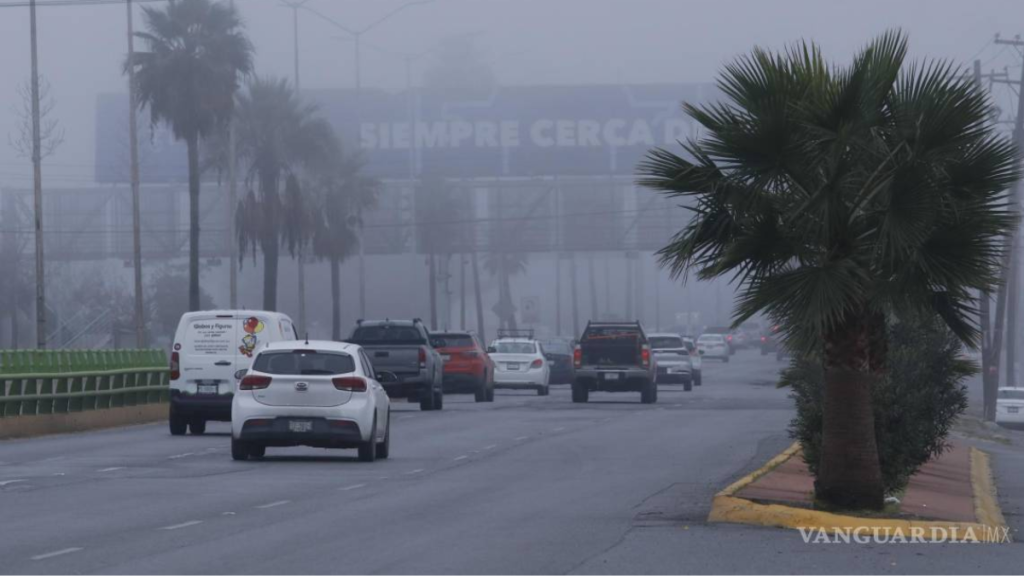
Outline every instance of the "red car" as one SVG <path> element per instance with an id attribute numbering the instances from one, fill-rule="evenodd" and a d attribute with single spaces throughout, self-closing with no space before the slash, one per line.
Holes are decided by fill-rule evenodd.
<path id="1" fill-rule="evenodd" d="M 475 335 L 467 332 L 432 333 L 432 339 L 443 340 L 443 346 L 437 348 L 444 362 L 443 375 L 443 388 L 445 393 L 474 393 L 476 402 L 494 402 L 494 364 Z"/>

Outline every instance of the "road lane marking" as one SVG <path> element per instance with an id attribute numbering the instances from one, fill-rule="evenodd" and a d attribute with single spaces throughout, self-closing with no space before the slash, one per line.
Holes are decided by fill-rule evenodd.
<path id="1" fill-rule="evenodd" d="M 31 557 L 31 560 L 36 561 L 42 560 L 76 552 L 83 550 L 83 548 L 79 547 L 72 547 Z"/>
<path id="2" fill-rule="evenodd" d="M 565 430 L 565 427 L 559 427 L 552 430 L 555 432 L 559 432 Z"/>
<path id="3" fill-rule="evenodd" d="M 339 490 L 343 491 L 347 491 L 356 489 L 361 488 L 366 486 L 366 484 L 355 484 L 357 485 L 353 485 L 339 488 Z"/>
<path id="4" fill-rule="evenodd" d="M 168 457 L 168 459 L 178 459 L 193 455 L 196 453 L 187 453 L 175 455 Z"/>
<path id="5" fill-rule="evenodd" d="M 521 441 L 526 439 L 530 437 L 527 436 L 521 436 L 514 439 L 517 441 Z"/>
<path id="6" fill-rule="evenodd" d="M 380 480 L 384 480 L 389 479 L 389 476 L 382 476 L 377 478 Z"/>
<path id="7" fill-rule="evenodd" d="M 126 467 L 122 467 L 119 466 L 115 467 L 111 467 L 98 470 L 100 472 L 109 472 L 126 469 Z"/>
<path id="8" fill-rule="evenodd" d="M 407 475 L 412 475 L 420 473 L 424 471 L 424 469 L 417 469 L 404 473 Z"/>
<path id="9" fill-rule="evenodd" d="M 236 513 L 234 512 L 228 511 L 222 513 L 222 516 L 227 516 L 236 515 Z"/>
<path id="10" fill-rule="evenodd" d="M 11 484 L 21 482 L 25 482 L 28 480 L 20 479 L 13 479 L 15 480 L 0 481 L 0 487 L 3 487 L 9 484 Z"/>
<path id="11" fill-rule="evenodd" d="M 200 524 L 203 522 L 200 520 L 194 520 L 174 525 L 162 527 L 161 530 L 175 530 Z"/>
<path id="12" fill-rule="evenodd" d="M 283 505 L 290 503 L 290 500 L 282 500 L 258 506 L 254 508 L 261 509 L 266 509 L 275 507 Z"/>
<path id="13" fill-rule="evenodd" d="M 455 458 L 454 457 L 454 461 L 458 461 L 463 460 L 468 458 L 468 456 L 466 455 L 461 455 Z"/>
<path id="14" fill-rule="evenodd" d="M 493 444 L 483 448 L 483 450 L 490 450 L 497 447 L 497 444 Z"/>

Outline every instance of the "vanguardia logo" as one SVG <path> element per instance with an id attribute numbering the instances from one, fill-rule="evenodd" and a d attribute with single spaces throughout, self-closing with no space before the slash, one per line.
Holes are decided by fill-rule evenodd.
<path id="1" fill-rule="evenodd" d="M 1012 542 L 1008 527 L 977 526 L 955 526 L 943 527 L 939 526 L 919 527 L 872 527 L 868 526 L 837 528 L 798 528 L 804 543 L 811 544 L 882 544 L 947 543 L 990 543 L 1007 544 Z"/>

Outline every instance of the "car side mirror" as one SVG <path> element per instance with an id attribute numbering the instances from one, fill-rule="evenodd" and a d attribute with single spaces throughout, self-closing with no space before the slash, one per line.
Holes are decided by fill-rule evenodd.
<path id="1" fill-rule="evenodd" d="M 379 383 L 383 384 L 390 383 L 395 383 L 400 382 L 396 374 L 392 372 L 385 371 L 381 371 L 376 373 L 376 379 Z"/>
<path id="2" fill-rule="evenodd" d="M 236 371 L 234 374 L 234 378 L 237 380 L 241 380 L 246 375 L 247 371 L 247 369 L 243 369 Z"/>
<path id="3" fill-rule="evenodd" d="M 489 354 L 493 354 L 497 352 L 496 348 L 492 346 L 489 346 L 486 350 L 487 353 Z"/>

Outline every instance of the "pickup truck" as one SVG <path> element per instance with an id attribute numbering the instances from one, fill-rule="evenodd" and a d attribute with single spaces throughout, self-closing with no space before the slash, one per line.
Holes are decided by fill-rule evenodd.
<path id="1" fill-rule="evenodd" d="M 443 406 L 443 360 L 436 348 L 443 347 L 445 343 L 433 337 L 419 319 L 407 320 L 359 321 L 351 336 L 345 341 L 362 346 L 375 371 L 393 372 L 396 376 L 395 382 L 381 383 L 390 398 L 408 398 L 410 402 L 419 402 L 421 410 L 441 410 Z"/>
<path id="2" fill-rule="evenodd" d="M 657 401 L 656 367 L 647 337 L 639 322 L 589 322 L 574 350 L 575 378 L 572 387 L 572 400 L 576 403 L 587 403 L 590 391 L 629 392 L 641 392 L 641 403 L 649 404 Z"/>

